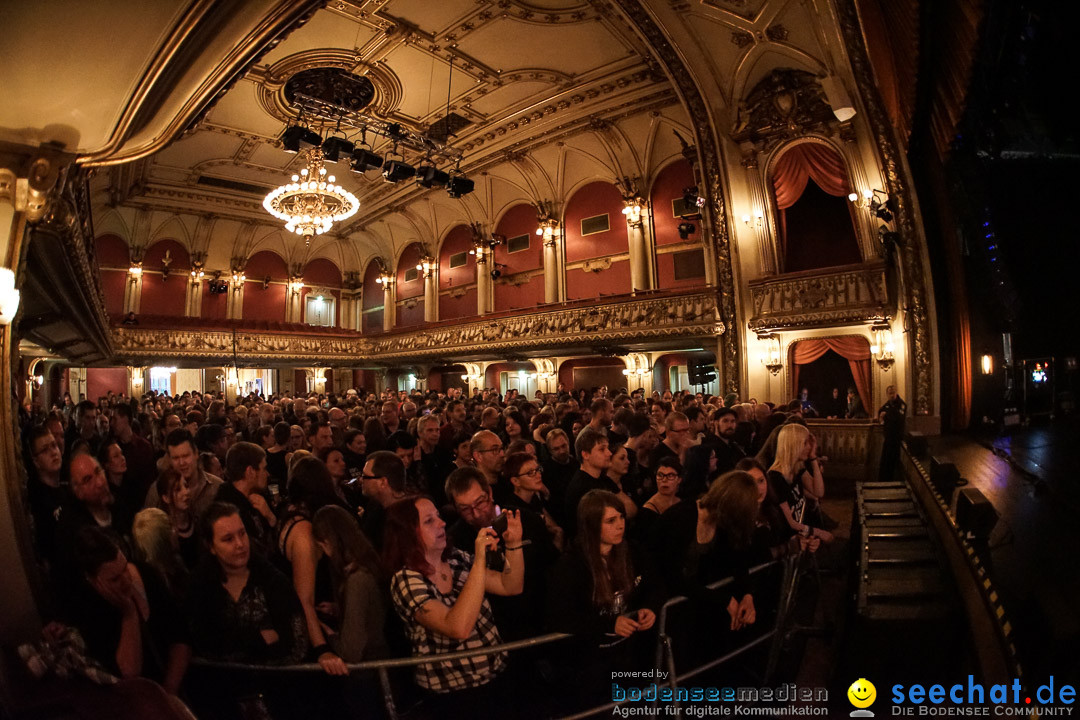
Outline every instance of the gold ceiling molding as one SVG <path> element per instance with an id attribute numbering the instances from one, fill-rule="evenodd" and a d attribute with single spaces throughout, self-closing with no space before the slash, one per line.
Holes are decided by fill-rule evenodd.
<path id="1" fill-rule="evenodd" d="M 88 167 L 104 166 L 125 163 L 152 155 L 183 134 L 186 128 L 197 123 L 222 95 L 228 91 L 250 66 L 271 49 L 287 34 L 304 24 L 326 0 L 280 0 L 265 2 L 246 13 L 237 13 L 232 4 L 202 0 L 194 3 L 161 44 L 151 64 L 131 93 L 111 136 L 104 147 L 78 158 L 77 162 Z M 208 54 L 219 52 L 225 37 L 235 37 L 225 55 L 212 64 Z M 207 70 L 200 78 L 199 67 Z"/>
<path id="2" fill-rule="evenodd" d="M 299 72 L 321 68 L 339 68 L 348 72 L 369 78 L 375 88 L 375 97 L 365 110 L 383 118 L 389 118 L 398 110 L 404 93 L 404 86 L 399 77 L 382 61 L 374 63 L 365 63 L 359 54 L 350 50 L 331 48 L 322 48 L 294 54 L 277 62 L 263 73 L 250 73 L 251 78 L 258 82 L 257 102 L 263 111 L 284 123 L 293 123 L 299 114 L 285 99 L 284 91 L 287 81 Z M 324 122 L 314 118 L 305 120 L 317 127 L 332 126 L 331 121 Z"/>

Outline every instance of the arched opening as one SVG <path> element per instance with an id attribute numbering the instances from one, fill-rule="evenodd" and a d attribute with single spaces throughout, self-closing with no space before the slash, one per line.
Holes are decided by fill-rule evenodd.
<path id="1" fill-rule="evenodd" d="M 566 273 L 566 300 L 577 300 L 632 293 L 627 226 L 623 210 L 622 193 L 610 182 L 598 181 L 587 184 L 576 191 L 567 202 L 564 215 Z"/>
<path id="2" fill-rule="evenodd" d="M 455 227 L 448 232 L 439 251 L 439 319 L 448 320 L 475 316 L 477 312 L 477 297 L 475 257 L 468 253 L 472 248 L 473 231 L 471 227 L 463 224 Z"/>
<path id="3" fill-rule="evenodd" d="M 802 389 L 808 390 L 808 400 L 821 417 L 844 417 L 848 410 L 847 390 L 852 387 L 864 413 L 870 414 L 872 391 L 872 374 L 869 342 L 865 337 L 857 335 L 846 335 L 837 337 L 800 340 L 791 345 L 792 397 L 799 397 Z M 838 391 L 836 400 L 831 396 L 834 387 Z"/>
<path id="4" fill-rule="evenodd" d="M 244 317 L 252 320 L 274 322 L 286 322 L 286 316 L 288 267 L 284 259 L 274 251 L 263 250 L 251 255 L 245 266 L 245 274 L 249 280 L 245 286 Z"/>
<path id="5" fill-rule="evenodd" d="M 846 168 L 840 155 L 833 148 L 817 143 L 805 142 L 788 147 L 774 162 L 769 173 L 776 205 L 779 254 L 784 272 L 795 272 L 858 263 L 862 260 L 857 238 L 852 206 L 846 199 L 850 186 Z"/>
<path id="6" fill-rule="evenodd" d="M 535 234 L 538 225 L 536 208 L 528 204 L 519 204 L 508 210 L 498 222 L 495 233 L 506 238 L 505 243 L 496 247 L 494 253 L 495 265 L 488 270 L 499 272 L 494 287 L 495 311 L 513 310 L 534 307 L 544 302 L 544 290 L 542 238 Z"/>
<path id="7" fill-rule="evenodd" d="M 705 265 L 704 248 L 701 241 L 702 223 L 700 219 L 683 220 L 684 216 L 698 216 L 700 209 L 693 205 L 688 207 L 684 199 L 684 190 L 697 185 L 690 163 L 681 158 L 668 165 L 658 173 L 650 191 L 651 220 L 656 244 L 656 264 L 658 287 L 662 289 L 704 285 L 707 277 Z"/>
<path id="8" fill-rule="evenodd" d="M 317 258 L 310 261 L 303 269 L 304 286 L 301 291 L 302 322 L 310 325 L 335 327 L 340 325 L 339 319 L 341 288 L 343 283 L 341 270 L 330 260 L 323 258 Z"/>
<path id="9" fill-rule="evenodd" d="M 417 268 L 424 253 L 423 245 L 413 242 L 403 250 L 398 261 L 396 279 L 396 298 L 399 304 L 396 317 L 396 326 L 401 327 L 419 325 L 424 322 L 425 312 L 425 282 L 422 271 Z"/>
<path id="10" fill-rule="evenodd" d="M 362 333 L 383 332 L 384 294 L 383 285 L 377 281 L 382 271 L 378 262 L 373 260 L 368 263 L 363 279 L 362 298 L 363 305 L 362 320 Z"/>
<path id="11" fill-rule="evenodd" d="M 712 395 L 719 393 L 719 381 L 715 379 L 703 385 L 690 383 L 689 367 L 692 362 L 698 365 L 711 365 L 715 367 L 715 354 L 706 351 L 670 353 L 660 355 L 655 361 L 653 367 L 654 389 L 661 392 L 668 391 L 675 392 L 687 390 L 693 393 L 702 392 Z"/>
<path id="12" fill-rule="evenodd" d="M 466 381 L 462 379 L 462 375 L 468 373 L 464 365 L 454 365 L 436 366 L 428 372 L 427 387 L 429 391 L 439 391 L 444 392 L 450 389 L 454 388 L 466 391 L 468 386 Z"/>
<path id="13" fill-rule="evenodd" d="M 591 392 L 593 388 L 607 386 L 609 395 L 613 397 L 617 390 L 626 388 L 627 380 L 622 371 L 626 368 L 626 364 L 620 359 L 616 357 L 590 357 L 588 358 L 577 358 L 565 361 L 559 367 L 558 374 L 559 382 L 565 389 L 586 390 Z"/>

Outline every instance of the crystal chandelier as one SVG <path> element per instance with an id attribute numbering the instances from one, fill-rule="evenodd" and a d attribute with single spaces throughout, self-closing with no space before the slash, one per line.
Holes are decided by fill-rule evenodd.
<path id="1" fill-rule="evenodd" d="M 321 148 L 315 147 L 307 151 L 307 166 L 291 178 L 291 182 L 280 186 L 270 192 L 264 199 L 263 206 L 271 215 L 285 222 L 286 229 L 304 237 L 306 244 L 310 245 L 313 236 L 322 234 L 331 229 L 334 223 L 352 217 L 359 210 L 359 202 L 355 195 L 336 183 L 334 175 L 328 175 L 323 163 L 323 154 Z"/>

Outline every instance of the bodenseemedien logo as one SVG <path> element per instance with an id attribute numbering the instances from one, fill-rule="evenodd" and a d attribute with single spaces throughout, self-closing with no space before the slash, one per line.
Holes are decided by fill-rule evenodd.
<path id="1" fill-rule="evenodd" d="M 864 678 L 858 678 L 849 688 L 847 694 L 849 701 L 856 709 L 850 713 L 850 717 L 875 717 L 874 713 L 867 709 L 872 705 L 876 698 L 876 688 L 871 682 Z"/>

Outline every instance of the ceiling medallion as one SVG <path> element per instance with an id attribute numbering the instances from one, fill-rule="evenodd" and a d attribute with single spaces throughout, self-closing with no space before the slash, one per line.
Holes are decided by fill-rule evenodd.
<path id="1" fill-rule="evenodd" d="M 310 245 L 312 237 L 328 232 L 335 222 L 344 220 L 354 215 L 359 210 L 359 201 L 352 193 L 335 183 L 334 175 L 328 175 L 323 163 L 323 154 L 321 148 L 313 147 L 307 151 L 307 166 L 291 178 L 291 182 L 275 188 L 264 199 L 263 206 L 271 215 L 285 222 L 286 229 L 304 237 L 306 245 Z"/>

